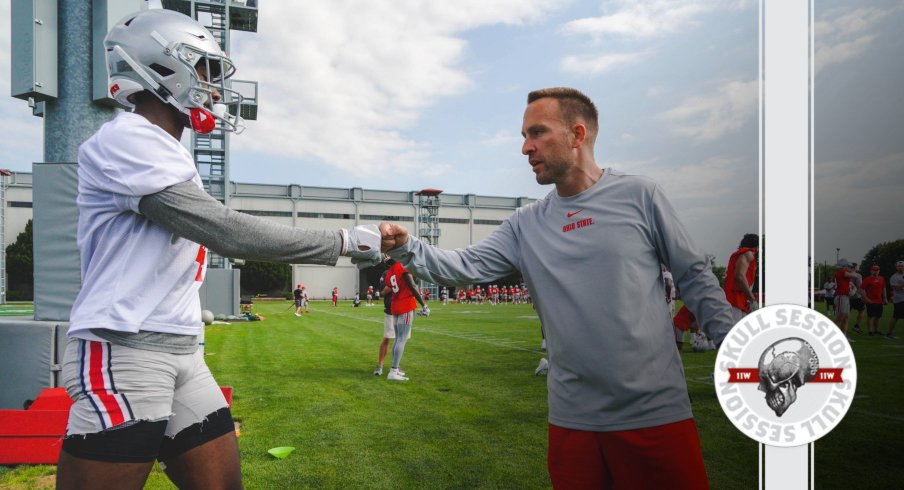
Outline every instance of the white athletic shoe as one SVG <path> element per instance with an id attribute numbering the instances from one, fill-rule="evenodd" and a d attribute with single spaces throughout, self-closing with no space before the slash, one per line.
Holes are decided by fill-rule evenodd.
<path id="1" fill-rule="evenodd" d="M 390 380 L 402 381 L 406 381 L 409 379 L 402 374 L 398 369 L 391 369 L 387 376 L 387 379 Z"/>
<path id="2" fill-rule="evenodd" d="M 541 359 L 537 368 L 535 371 L 535 375 L 539 376 L 548 373 L 549 366 L 548 362 L 546 358 L 541 358 Z"/>
<path id="3" fill-rule="evenodd" d="M 301 314 L 297 312 L 293 314 L 297 317 L 300 317 L 301 315 Z"/>
<path id="4" fill-rule="evenodd" d="M 382 375 L 383 367 L 381 366 L 377 366 L 373 373 L 375 377 L 376 376 L 380 376 Z"/>

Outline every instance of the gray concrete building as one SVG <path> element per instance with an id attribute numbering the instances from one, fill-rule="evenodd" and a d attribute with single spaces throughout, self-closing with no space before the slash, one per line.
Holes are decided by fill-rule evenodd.
<path id="1" fill-rule="evenodd" d="M 406 226 L 413 234 L 418 235 L 418 199 L 414 191 L 377 190 L 357 188 L 312 187 L 299 185 L 281 185 L 229 182 L 229 207 L 242 212 L 266 218 L 287 226 L 317 229 L 347 228 L 359 224 L 378 223 L 385 220 L 398 222 Z M 531 198 L 442 193 L 438 216 L 440 235 L 438 240 L 441 247 L 451 249 L 468 246 L 486 237 L 519 207 L 535 201 Z M 341 298 L 351 298 L 360 286 L 360 275 L 348 258 L 342 257 L 336 267 L 309 265 L 293 265 L 292 284 L 304 284 L 313 299 L 328 298 L 333 287 L 339 287 Z M 7 242 L 13 242 L 32 216 L 32 173 L 14 172 L 7 180 L 5 234 Z"/>

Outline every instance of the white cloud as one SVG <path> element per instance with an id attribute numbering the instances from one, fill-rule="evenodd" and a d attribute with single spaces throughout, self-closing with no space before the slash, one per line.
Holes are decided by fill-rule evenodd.
<path id="1" fill-rule="evenodd" d="M 618 138 L 619 141 L 626 143 L 631 143 L 637 140 L 636 136 L 630 133 L 625 132 L 621 134 Z"/>
<path id="2" fill-rule="evenodd" d="M 620 0 L 604 4 L 611 5 L 603 15 L 571 21 L 562 26 L 566 34 L 587 35 L 596 40 L 609 36 L 635 38 L 661 37 L 697 25 L 697 17 L 704 13 L 717 10 L 745 8 L 753 3 L 749 1 L 725 1 L 719 2 L 695 0 L 664 0 L 640 1 Z"/>
<path id="3" fill-rule="evenodd" d="M 666 195 L 677 211 L 681 220 L 696 243 L 708 252 L 716 255 L 718 264 L 724 265 L 743 234 L 756 231 L 758 194 L 755 186 L 742 186 L 749 188 L 749 192 L 739 192 L 739 183 L 750 181 L 751 174 L 755 175 L 757 164 L 755 157 L 737 157 L 713 156 L 699 162 L 675 161 L 668 158 L 616 162 L 606 161 L 604 166 L 640 175 L 651 176 L 661 185 Z"/>
<path id="4" fill-rule="evenodd" d="M 624 53 L 580 56 L 572 55 L 566 56 L 560 63 L 560 67 L 563 71 L 576 74 L 597 75 L 610 71 L 622 65 L 634 63 L 641 61 L 647 57 L 647 53 L 639 53 Z"/>
<path id="5" fill-rule="evenodd" d="M 730 81 L 717 88 L 712 94 L 705 96 L 693 96 L 682 104 L 657 115 L 660 119 L 674 124 L 673 131 L 680 135 L 690 137 L 699 142 L 715 140 L 726 134 L 737 131 L 746 123 L 751 122 L 756 114 L 758 95 L 758 84 L 756 80 L 749 81 Z"/>
<path id="6" fill-rule="evenodd" d="M 841 63 L 856 57 L 867 49 L 878 38 L 878 34 L 874 31 L 877 24 L 891 13 L 895 9 L 883 9 L 867 7 L 850 9 L 838 8 L 827 11 L 815 24 L 815 68 L 817 73 L 828 66 Z"/>
<path id="7" fill-rule="evenodd" d="M 511 130 L 505 129 L 501 129 L 494 135 L 482 141 L 483 144 L 491 146 L 513 146 L 517 147 L 521 142 L 522 136 Z"/>
<path id="8" fill-rule="evenodd" d="M 250 123 L 246 133 L 232 140 L 238 146 L 276 155 L 319 161 L 340 168 L 368 174 L 381 170 L 404 171 L 420 167 L 431 160 L 434 148 L 406 136 L 404 132 L 419 122 L 422 112 L 436 102 L 437 98 L 463 94 L 474 88 L 473 82 L 461 65 L 469 46 L 458 34 L 480 26 L 530 23 L 558 5 L 554 2 L 504 0 L 491 2 L 473 0 L 452 3 L 409 0 L 398 2 L 360 2 L 347 0 L 332 2 L 279 2 L 260 10 L 259 33 L 241 37 L 233 54 L 240 71 L 236 77 L 260 80 L 260 121 Z"/>
<path id="9" fill-rule="evenodd" d="M 731 182 L 738 178 L 744 165 L 756 166 L 756 161 L 746 162 L 736 157 L 713 156 L 699 162 L 692 163 L 669 161 L 660 159 L 612 163 L 614 168 L 648 176 L 669 176 L 657 179 L 670 197 L 676 201 L 689 202 L 695 200 L 705 200 L 711 207 L 712 203 L 731 196 L 738 187 Z"/>
<path id="10" fill-rule="evenodd" d="M 576 19 L 566 23 L 559 29 L 566 35 L 588 37 L 597 44 L 604 39 L 621 38 L 636 40 L 662 37 L 685 31 L 700 24 L 699 17 L 705 13 L 722 10 L 745 8 L 755 3 L 749 0 L 741 0 L 716 2 L 699 0 L 650 0 L 644 1 L 617 0 L 604 3 L 604 12 L 601 16 Z M 560 67 L 564 72 L 588 75 L 592 76 L 611 71 L 624 65 L 642 61 L 650 56 L 650 49 L 641 51 L 624 53 L 600 53 L 565 56 L 560 63 Z"/>

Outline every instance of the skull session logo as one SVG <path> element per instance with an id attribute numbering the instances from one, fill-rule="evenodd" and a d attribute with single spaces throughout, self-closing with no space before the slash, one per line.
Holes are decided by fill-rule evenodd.
<path id="1" fill-rule="evenodd" d="M 797 389 L 815 377 L 819 368 L 818 356 L 812 346 L 807 342 L 798 338 L 791 338 L 775 342 L 761 354 L 758 370 L 759 384 L 758 389 L 766 394 L 766 402 L 779 418 L 796 400 Z M 780 353 L 776 353 L 777 347 Z"/>
<path id="2" fill-rule="evenodd" d="M 749 437 L 764 444 L 786 447 L 810 443 L 826 434 L 838 424 L 850 407 L 856 384 L 856 368 L 853 352 L 846 338 L 833 322 L 816 311 L 795 305 L 774 305 L 754 311 L 736 324 L 725 338 L 717 354 L 714 378 L 718 397 L 724 411 L 734 425 Z"/>

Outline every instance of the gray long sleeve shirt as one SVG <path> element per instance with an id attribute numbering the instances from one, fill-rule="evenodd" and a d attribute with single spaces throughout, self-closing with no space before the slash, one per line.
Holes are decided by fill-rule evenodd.
<path id="1" fill-rule="evenodd" d="M 333 265 L 337 262 L 342 240 L 340 231 L 307 230 L 288 227 L 238 212 L 226 207 L 189 181 L 168 187 L 162 191 L 143 197 L 138 204 L 142 214 L 176 236 L 188 239 L 205 246 L 226 257 L 266 261 Z M 195 336 L 173 335 L 156 332 L 125 333 L 101 329 L 92 329 L 92 334 L 119 345 L 135 348 L 179 354 L 189 354 L 194 352 L 198 345 Z"/>
<path id="2" fill-rule="evenodd" d="M 262 261 L 335 265 L 338 259 L 342 245 L 341 231 L 309 230 L 290 227 L 235 211 L 223 205 L 191 182 L 184 182 L 170 187 L 160 192 L 143 197 L 139 204 L 140 212 L 155 223 L 176 235 L 200 244 L 225 257 Z"/>
<path id="3" fill-rule="evenodd" d="M 416 276 L 448 286 L 486 282 L 520 270 L 535 301 L 545 331 L 550 367 L 548 377 L 549 422 L 557 426 L 581 430 L 612 431 L 652 427 L 692 417 L 681 359 L 675 347 L 671 321 L 666 306 L 660 263 L 668 265 L 684 300 L 703 327 L 719 344 L 733 324 L 730 308 L 715 276 L 710 272 L 705 255 L 697 249 L 659 186 L 650 180 L 609 169 L 590 189 L 565 199 L 552 192 L 544 199 L 519 209 L 486 239 L 468 248 L 451 251 L 437 249 L 411 237 L 405 245 L 388 253 Z M 616 284 L 611 288 L 601 288 L 600 284 Z"/>

